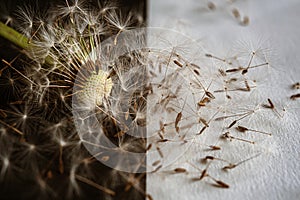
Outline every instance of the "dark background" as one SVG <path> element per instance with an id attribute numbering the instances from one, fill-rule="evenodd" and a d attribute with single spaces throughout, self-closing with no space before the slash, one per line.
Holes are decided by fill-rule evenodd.
<path id="1" fill-rule="evenodd" d="M 22 169 L 10 170 L 5 178 L 0 179 L 0 199 L 42 199 L 98 199 L 145 199 L 145 193 L 138 191 L 133 187 L 126 192 L 124 188 L 128 185 L 128 181 L 124 177 L 132 176 L 136 177 L 140 176 L 141 189 L 145 190 L 146 177 L 145 175 L 124 173 L 120 174 L 116 173 L 116 174 L 112 173 L 112 170 L 99 162 L 93 162 L 89 169 L 97 173 L 94 178 L 99 185 L 110 185 L 109 183 L 116 180 L 120 181 L 112 188 L 116 193 L 116 195 L 112 197 L 97 189 L 89 185 L 79 181 L 78 182 L 81 192 L 80 196 L 74 193 L 71 197 L 66 196 L 69 177 L 68 173 L 60 173 L 56 165 L 50 166 L 52 174 L 51 180 L 47 181 L 47 183 L 53 191 L 46 191 L 45 193 L 41 193 L 35 180 L 34 173 L 31 171 L 23 171 Z M 52 6 L 58 4 L 56 3 L 64 4 L 65 0 L 44 1 L 46 0 L 0 0 L 1 9 L 0 12 L 5 14 L 12 15 L 19 6 L 28 5 L 37 5 L 41 11 L 47 11 Z M 131 11 L 135 13 L 139 13 L 143 18 L 146 23 L 147 11 L 146 0 L 121 0 L 118 4 L 124 13 Z M 20 55 L 20 49 L 12 44 L 8 41 L 0 37 L 0 58 L 10 61 L 18 55 Z M 6 109 L 10 102 L 19 99 L 18 95 L 0 85 L 0 109 Z M 38 132 L 31 134 L 32 140 L 46 144 L 48 139 L 41 137 L 38 133 L 43 127 L 39 127 L 38 122 L 32 122 Z M 54 157 L 53 163 L 57 161 L 57 152 L 49 152 L 48 157 L 50 161 Z M 0 145 L 5 142 L 12 143 L 7 146 L 18 149 L 18 144 L 13 141 L 1 141 Z M 0 70 L 4 68 L 5 65 L 1 60 L 0 65 Z M 82 149 L 83 154 L 89 155 L 89 153 L 84 149 Z M 65 161 L 65 168 L 67 169 L 71 167 Z M 2 161 L 0 164 L 0 169 L 4 166 Z M 18 68 L 18 60 L 14 63 Z M 1 22 L 5 22 L 3 18 L 1 18 Z M 3 81 L 2 78 L 0 75 L 0 82 Z M 113 174 L 117 177 L 109 177 Z M 0 149 L 6 148 L 2 145 Z M 0 136 L 0 141 L 4 138 Z M 57 195 L 51 195 L 51 193 L 55 193 Z M 11 157 L 10 159 L 19 159 Z M 66 129 L 67 133 L 70 130 Z M 41 174 L 42 177 L 46 174 Z"/>

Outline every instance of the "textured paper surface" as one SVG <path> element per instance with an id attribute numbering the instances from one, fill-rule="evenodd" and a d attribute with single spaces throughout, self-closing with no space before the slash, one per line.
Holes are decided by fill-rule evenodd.
<path id="1" fill-rule="evenodd" d="M 155 200 L 164 199 L 254 199 L 299 199 L 300 193 L 300 100 L 290 101 L 289 96 L 300 91 L 291 91 L 290 86 L 294 83 L 300 81 L 300 19 L 300 1 L 294 0 L 266 0 L 238 1 L 232 6 L 217 7 L 216 11 L 209 11 L 206 7 L 206 1 L 187 0 L 183 1 L 167 0 L 163 1 L 153 0 L 148 3 L 150 7 L 149 26 L 161 26 L 179 30 L 197 40 L 209 51 L 225 55 L 236 41 L 248 39 L 253 40 L 259 40 L 269 44 L 272 50 L 273 73 L 265 79 L 265 83 L 258 94 L 253 95 L 253 101 L 260 101 L 265 98 L 271 98 L 279 109 L 285 108 L 283 119 L 275 116 L 271 113 L 263 120 L 257 119 L 253 124 L 258 127 L 263 127 L 270 130 L 273 136 L 248 149 L 244 144 L 236 145 L 232 148 L 228 146 L 222 156 L 229 159 L 238 161 L 243 157 L 248 158 L 258 152 L 263 151 L 262 155 L 241 165 L 227 174 L 215 172 L 216 176 L 230 184 L 230 189 L 221 189 L 213 187 L 205 182 L 191 182 L 192 173 L 187 176 L 183 174 L 170 175 L 164 172 L 149 174 L 147 178 L 147 191 Z M 182 166 L 192 170 L 190 166 L 183 164 L 185 160 L 194 157 L 199 158 L 205 154 L 197 151 L 197 145 L 193 145 L 186 155 L 169 168 Z M 230 12 L 232 7 L 237 7 L 243 15 L 248 15 L 250 19 L 250 26 L 240 26 L 234 19 Z M 218 5 L 226 1 L 213 1 Z"/>

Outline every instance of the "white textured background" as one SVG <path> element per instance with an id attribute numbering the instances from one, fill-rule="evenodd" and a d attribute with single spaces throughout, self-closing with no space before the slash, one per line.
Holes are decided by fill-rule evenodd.
<path id="1" fill-rule="evenodd" d="M 224 0 L 214 1 L 217 7 L 216 11 L 209 11 L 206 6 L 207 0 L 149 0 L 150 9 L 149 26 L 157 26 L 180 30 L 194 39 L 200 41 L 206 48 L 218 53 L 225 52 L 231 44 L 240 39 L 249 38 L 254 40 L 262 38 L 270 42 L 273 50 L 273 64 L 275 71 L 269 79 L 261 95 L 273 99 L 277 106 L 286 109 L 283 119 L 267 119 L 274 122 L 270 125 L 273 136 L 265 143 L 261 143 L 262 148 L 267 149 L 268 153 L 258 157 L 238 167 L 228 174 L 219 176 L 231 185 L 230 189 L 219 189 L 204 183 L 194 182 L 182 175 L 165 175 L 161 173 L 148 174 L 147 179 L 147 193 L 151 194 L 154 200 L 166 199 L 254 199 L 258 200 L 295 199 L 300 199 L 300 100 L 291 102 L 289 96 L 300 91 L 290 89 L 291 84 L 300 80 L 300 0 L 238 0 L 232 5 L 226 4 Z M 248 15 L 250 19 L 250 26 L 241 26 L 236 22 L 231 13 L 233 7 L 238 8 L 242 15 Z M 235 159 L 234 151 L 227 150 L 227 158 Z M 255 152 L 255 148 L 247 151 L 250 157 Z"/>

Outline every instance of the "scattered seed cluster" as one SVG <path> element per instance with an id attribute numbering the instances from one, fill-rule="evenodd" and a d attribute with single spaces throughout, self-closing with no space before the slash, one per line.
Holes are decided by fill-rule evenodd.
<path id="1" fill-rule="evenodd" d="M 215 12 L 219 10 L 221 11 L 225 10 L 225 11 L 229 12 L 229 13 L 239 25 L 244 26 L 248 26 L 250 23 L 250 19 L 248 15 L 242 13 L 242 11 L 238 8 L 236 7 L 236 3 L 241 1 L 234 0 L 224 1 L 220 1 L 214 0 L 216 1 L 208 1 L 206 5 L 207 9 L 212 12 Z"/>

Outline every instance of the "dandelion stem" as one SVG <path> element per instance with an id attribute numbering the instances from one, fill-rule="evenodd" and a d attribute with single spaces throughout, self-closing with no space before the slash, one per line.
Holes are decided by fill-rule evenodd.
<path id="1" fill-rule="evenodd" d="M 0 23 L 0 36 L 8 40 L 19 47 L 23 49 L 25 49 L 29 47 L 29 39 L 25 36 L 18 32 L 12 28 L 8 26 L 1 22 Z"/>
<path id="2" fill-rule="evenodd" d="M 6 39 L 22 49 L 27 49 L 30 47 L 31 39 L 32 38 L 28 38 L 22 34 L 12 28 L 1 22 L 0 23 L 0 36 Z M 54 64 L 54 61 L 52 57 L 48 56 L 45 59 L 45 63 L 50 65 Z"/>

